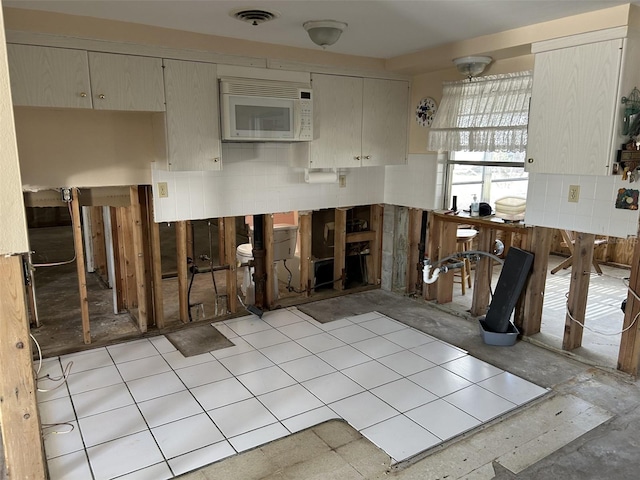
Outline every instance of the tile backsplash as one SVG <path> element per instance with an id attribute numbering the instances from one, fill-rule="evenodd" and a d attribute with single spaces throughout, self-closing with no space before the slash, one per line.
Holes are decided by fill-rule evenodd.
<path id="1" fill-rule="evenodd" d="M 408 165 L 388 167 L 373 167 L 349 169 L 340 172 L 346 176 L 346 187 L 340 187 L 338 183 L 322 184 L 307 184 L 304 180 L 304 171 L 290 167 L 293 150 L 289 144 L 269 143 L 240 143 L 236 144 L 223 144 L 223 168 L 219 171 L 197 172 L 172 172 L 156 168 L 152 170 L 152 185 L 162 182 L 167 182 L 169 194 L 167 198 L 158 198 L 154 188 L 155 221 L 161 222 L 282 212 L 297 210 L 309 210 L 381 203 L 388 203 L 419 208 L 436 208 L 437 193 L 441 188 L 440 168 L 435 155 L 409 155 Z"/>
<path id="2" fill-rule="evenodd" d="M 587 176 L 539 174 L 530 173 L 525 218 L 525 223 L 535 225 L 624 238 L 630 235 L 636 236 L 638 228 L 638 210 L 615 209 L 615 204 L 618 188 L 637 188 L 635 184 L 624 181 L 618 176 Z M 578 202 L 568 202 L 569 185 L 578 185 L 580 189 Z"/>

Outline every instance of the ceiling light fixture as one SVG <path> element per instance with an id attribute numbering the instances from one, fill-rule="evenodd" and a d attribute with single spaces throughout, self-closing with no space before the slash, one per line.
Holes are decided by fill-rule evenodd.
<path id="1" fill-rule="evenodd" d="M 488 56 L 468 56 L 454 59 L 453 62 L 460 73 L 466 76 L 470 79 L 481 74 L 492 61 L 492 58 Z"/>
<path id="2" fill-rule="evenodd" d="M 311 40 L 316 44 L 324 48 L 327 46 L 333 45 L 340 38 L 341 34 L 348 25 L 345 23 L 332 20 L 323 20 L 321 21 L 308 21 L 303 24 L 303 26 L 307 32 Z"/>

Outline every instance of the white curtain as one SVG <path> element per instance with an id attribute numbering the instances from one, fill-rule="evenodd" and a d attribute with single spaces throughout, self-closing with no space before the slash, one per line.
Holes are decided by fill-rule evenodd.
<path id="1" fill-rule="evenodd" d="M 526 150 L 529 101 L 531 93 L 532 71 L 479 77 L 470 80 L 444 83 L 442 100 L 431 127 L 429 138 L 429 151 L 439 151 L 521 152 Z"/>

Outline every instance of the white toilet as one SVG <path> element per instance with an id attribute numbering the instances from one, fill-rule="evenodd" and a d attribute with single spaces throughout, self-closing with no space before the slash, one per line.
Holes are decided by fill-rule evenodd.
<path id="1" fill-rule="evenodd" d="M 240 287 L 244 298 L 245 298 L 245 303 L 250 304 L 255 304 L 255 285 L 253 281 L 253 277 L 254 267 L 246 267 L 242 267 L 244 270 L 243 279 Z M 251 243 L 246 243 L 238 246 L 236 250 L 236 258 L 238 265 L 245 264 L 253 260 L 252 249 L 253 248 Z"/>
<path id="2" fill-rule="evenodd" d="M 278 298 L 277 261 L 293 258 L 295 254 L 298 228 L 296 225 L 282 224 L 276 224 L 273 228 L 273 257 L 274 255 L 273 274 L 275 279 L 274 286 L 274 298 Z M 253 279 L 254 267 L 242 267 L 245 269 L 241 286 L 241 290 L 247 304 L 253 304 L 255 301 L 255 285 Z M 253 229 L 250 227 L 250 239 L 251 243 L 242 244 L 237 247 L 236 252 L 236 257 L 238 264 L 246 264 L 253 259 L 252 251 L 253 235 Z"/>

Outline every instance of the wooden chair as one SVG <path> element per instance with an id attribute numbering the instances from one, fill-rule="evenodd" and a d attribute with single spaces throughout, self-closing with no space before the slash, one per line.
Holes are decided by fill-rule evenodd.
<path id="1" fill-rule="evenodd" d="M 570 256 L 549 272 L 553 275 L 562 269 L 566 269 L 573 264 L 573 259 L 575 240 L 573 237 L 573 232 L 565 230 L 559 230 L 563 238 L 563 240 L 560 245 L 569 249 Z M 598 275 L 602 275 L 602 271 L 594 255 L 592 259 L 592 263 Z M 600 245 L 606 244 L 609 241 L 605 238 L 601 239 L 596 238 L 594 242 L 594 248 Z"/>
<path id="2" fill-rule="evenodd" d="M 460 252 L 472 250 L 472 243 L 477 234 L 477 231 L 469 228 L 458 228 L 457 233 L 457 251 Z M 460 279 L 462 295 L 466 295 L 466 287 L 471 288 L 471 265 L 468 258 L 462 259 L 463 265 L 460 270 L 460 273 L 454 273 L 454 277 L 460 276 Z M 453 281 L 457 283 L 455 279 Z"/>

